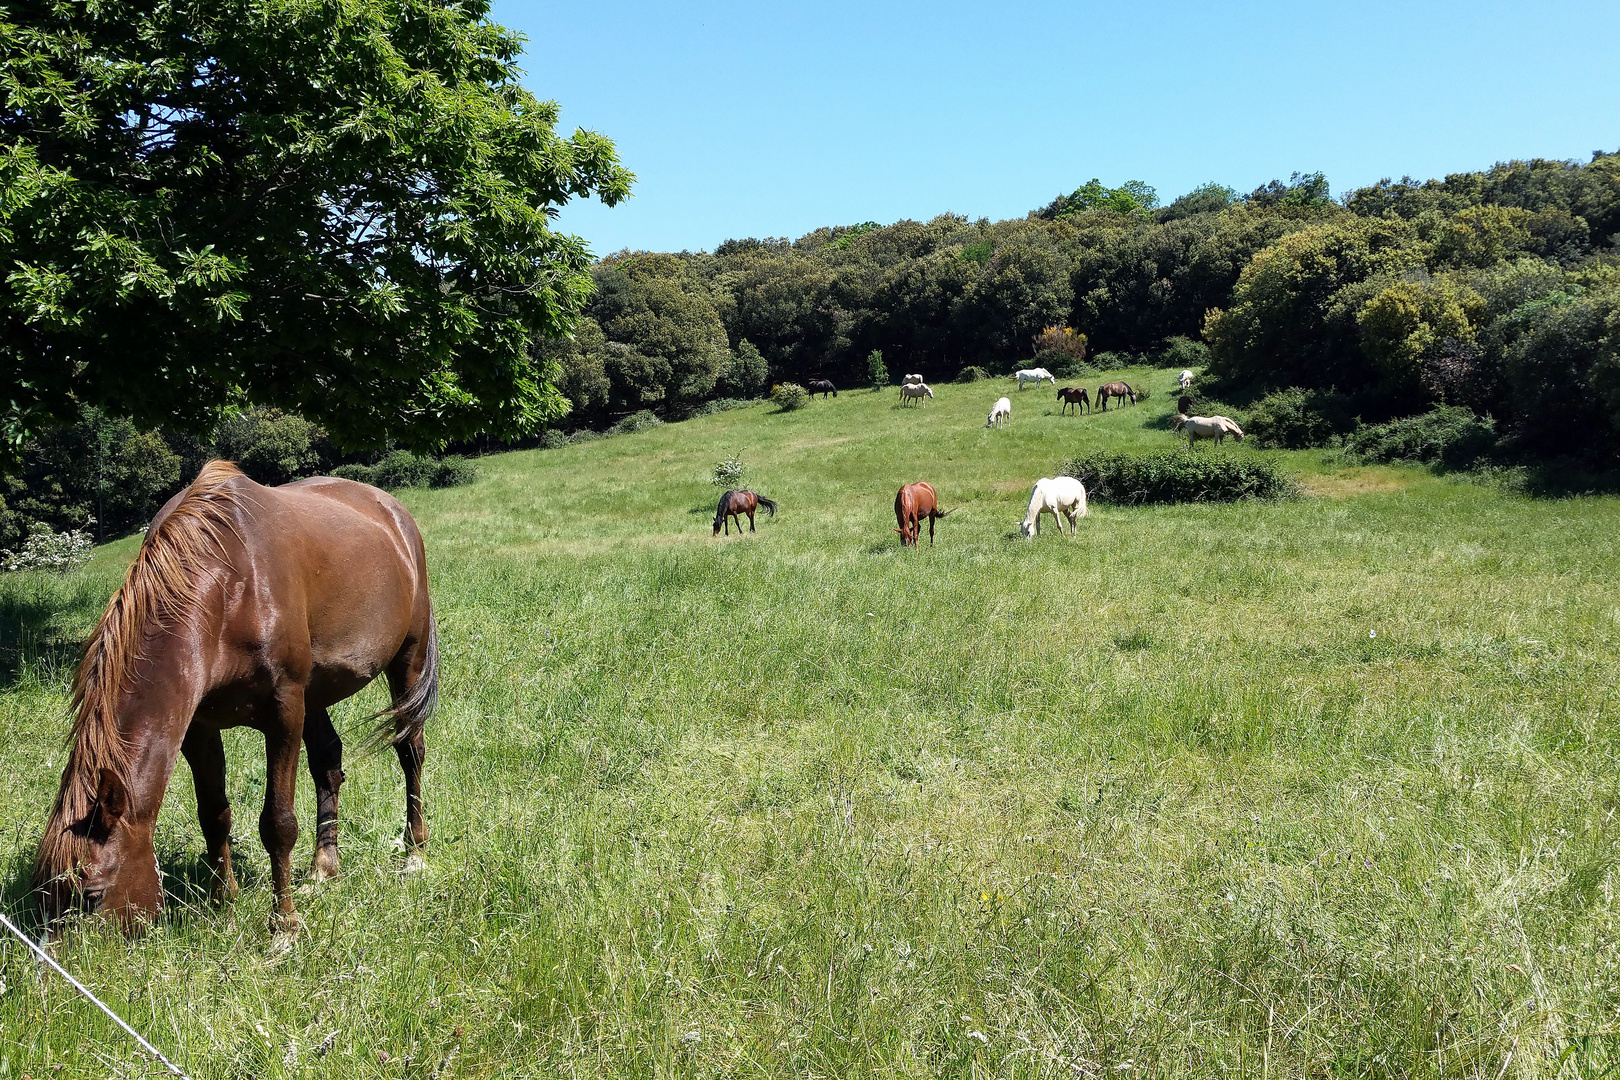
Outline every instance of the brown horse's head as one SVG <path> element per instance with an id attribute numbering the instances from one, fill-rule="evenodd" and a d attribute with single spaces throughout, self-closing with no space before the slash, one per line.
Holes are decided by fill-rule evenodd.
<path id="1" fill-rule="evenodd" d="M 117 770 L 101 768 L 94 800 L 87 813 L 76 820 L 53 820 L 50 827 L 60 831 L 54 837 L 48 833 L 38 875 L 47 925 L 55 922 L 75 908 L 115 921 L 127 932 L 156 919 L 162 910 L 162 887 L 153 844 L 153 824 L 133 812 L 129 790 Z"/>

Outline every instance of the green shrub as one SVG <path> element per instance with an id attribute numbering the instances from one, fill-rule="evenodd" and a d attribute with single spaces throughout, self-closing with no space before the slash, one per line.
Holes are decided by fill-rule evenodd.
<path id="1" fill-rule="evenodd" d="M 1095 369 L 1083 357 L 1055 349 L 1043 349 L 1034 356 L 1028 366 L 1046 368 L 1059 378 L 1072 379 L 1091 375 Z"/>
<path id="2" fill-rule="evenodd" d="M 613 435 L 632 433 L 663 425 L 663 421 L 656 416 L 652 411 L 643 409 L 624 418 L 610 427 L 606 434 Z"/>
<path id="3" fill-rule="evenodd" d="M 810 397 L 803 387 L 796 383 L 786 382 L 772 387 L 771 399 L 778 407 L 783 412 L 795 410 L 802 407 L 809 402 Z"/>
<path id="4" fill-rule="evenodd" d="M 1198 502 L 1229 502 L 1248 498 L 1277 499 L 1295 497 L 1300 491 L 1298 483 L 1273 460 L 1245 454 L 1237 456 L 1216 452 L 1192 454 L 1182 450 L 1143 454 L 1096 450 L 1064 463 L 1062 473 L 1080 479 L 1092 499 L 1132 505 Z"/>
<path id="5" fill-rule="evenodd" d="M 303 417 L 276 409 L 253 407 L 229 414 L 222 419 L 213 437 L 213 452 L 219 457 L 234 461 L 249 477 L 262 484 L 277 485 L 320 472 L 324 463 L 330 459 L 330 448 L 323 430 Z"/>
<path id="6" fill-rule="evenodd" d="M 390 454 L 375 465 L 352 464 L 340 466 L 332 470 L 330 475 L 390 490 L 417 487 L 443 488 L 468 483 L 476 479 L 477 469 L 475 462 L 463 457 L 454 455 L 439 459 L 422 457 L 400 449 Z"/>
<path id="7" fill-rule="evenodd" d="M 759 404 L 762 399 L 728 398 L 718 398 L 705 402 L 692 412 L 692 417 L 699 417 L 739 409 L 746 408 Z"/>
<path id="8" fill-rule="evenodd" d="M 1092 355 L 1091 363 L 1098 371 L 1129 367 L 1136 363 L 1138 358 L 1128 353 L 1112 351 L 1105 351 Z"/>
<path id="9" fill-rule="evenodd" d="M 1209 359 L 1209 350 L 1206 344 L 1178 335 L 1169 338 L 1160 355 L 1159 361 L 1161 366 L 1188 369 L 1200 368 L 1206 365 Z"/>
<path id="10" fill-rule="evenodd" d="M 1305 389 L 1294 387 L 1273 392 L 1256 402 L 1245 414 L 1243 424 L 1246 435 L 1255 439 L 1259 447 L 1298 449 L 1325 446 L 1336 436 L 1344 434 L 1355 426 L 1349 399 L 1333 391 Z"/>
<path id="11" fill-rule="evenodd" d="M 970 383 L 990 379 L 991 375 L 985 368 L 975 365 L 971 365 L 962 369 L 955 381 L 959 383 Z"/>
<path id="12" fill-rule="evenodd" d="M 740 458 L 739 450 L 715 465 L 711 474 L 710 483 L 717 487 L 729 490 L 743 487 L 746 473 L 746 466 Z"/>
<path id="13" fill-rule="evenodd" d="M 1411 461 L 1443 466 L 1450 469 L 1468 469 L 1489 458 L 1497 449 L 1497 436 L 1493 419 L 1476 417 L 1469 409 L 1456 406 L 1439 406 L 1425 414 L 1362 427 L 1346 439 L 1346 449 L 1361 460 L 1377 462 Z"/>
<path id="14" fill-rule="evenodd" d="M 885 363 L 882 351 L 875 349 L 869 353 L 867 360 L 869 380 L 874 387 L 882 387 L 888 385 L 890 376 Z"/>
<path id="15" fill-rule="evenodd" d="M 716 390 L 723 395 L 746 398 L 759 394 L 769 380 L 769 366 L 767 361 L 755 346 L 745 339 L 740 341 L 736 351 L 723 367 L 716 383 Z"/>
<path id="16" fill-rule="evenodd" d="M 93 551 L 94 541 L 88 532 L 78 530 L 56 533 L 46 524 L 35 522 L 19 550 L 0 550 L 0 571 L 9 572 L 32 570 L 63 573 L 74 569 L 88 561 Z"/>
<path id="17" fill-rule="evenodd" d="M 558 449 L 568 445 L 569 440 L 567 434 L 558 429 L 552 428 L 545 430 L 540 439 L 541 447 L 547 449 Z"/>

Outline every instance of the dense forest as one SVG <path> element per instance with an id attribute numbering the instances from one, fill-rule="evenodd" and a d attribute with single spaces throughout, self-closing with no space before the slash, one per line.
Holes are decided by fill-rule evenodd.
<path id="1" fill-rule="evenodd" d="M 870 383 L 878 372 L 920 372 L 934 382 L 980 368 L 996 375 L 1036 361 L 1076 379 L 1099 367 L 1153 359 L 1205 369 L 1199 393 L 1252 411 L 1273 445 L 1310 446 L 1389 420 L 1438 413 L 1484 418 L 1498 460 L 1576 460 L 1586 468 L 1611 469 L 1620 446 L 1620 154 L 1598 153 L 1585 163 L 1531 159 L 1429 181 L 1385 181 L 1334 199 L 1322 174 L 1295 175 L 1244 195 L 1212 183 L 1162 205 L 1153 189 L 1137 181 L 1110 189 L 1095 180 L 1020 219 L 994 222 L 945 213 L 929 221 L 826 227 L 799 238 L 728 239 L 712 252 L 619 252 L 590 267 L 595 288 L 570 339 L 543 341 L 536 356 L 573 406 L 562 428 L 596 432 L 647 411 L 665 420 L 687 417 L 716 399 L 755 399 L 774 382 L 827 378 L 844 387 Z M 230 453 L 269 482 L 347 461 L 316 426 L 289 414 L 250 410 L 229 415 L 212 441 L 139 429 L 88 410 L 78 426 L 37 435 L 7 469 L 0 495 L 0 546 L 12 545 L 36 521 L 64 529 L 93 517 L 116 531 L 143 522 L 205 452 Z"/>

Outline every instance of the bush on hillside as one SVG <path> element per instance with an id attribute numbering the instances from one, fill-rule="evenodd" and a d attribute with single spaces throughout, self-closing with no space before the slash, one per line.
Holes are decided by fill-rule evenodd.
<path id="1" fill-rule="evenodd" d="M 714 466 L 710 480 L 712 485 L 727 490 L 743 488 L 746 474 L 746 465 L 740 458 L 740 451 L 732 453 Z"/>
<path id="2" fill-rule="evenodd" d="M 761 403 L 762 399 L 728 398 L 717 398 L 704 403 L 692 413 L 692 417 L 700 417 L 728 411 L 750 407 Z"/>
<path id="3" fill-rule="evenodd" d="M 18 551 L 0 550 L 0 571 L 9 572 L 33 570 L 61 573 L 75 569 L 89 559 L 95 543 L 88 532 L 77 530 L 55 533 L 47 524 L 35 522 Z"/>
<path id="4" fill-rule="evenodd" d="M 1328 390 L 1309 390 L 1293 387 L 1273 392 L 1260 399 L 1246 412 L 1243 426 L 1247 435 L 1255 439 L 1259 446 L 1269 448 L 1298 449 L 1325 446 L 1336 436 L 1345 434 L 1355 426 L 1347 396 Z"/>
<path id="5" fill-rule="evenodd" d="M 351 464 L 333 469 L 331 475 L 390 490 L 417 487 L 443 488 L 469 483 L 476 479 L 477 468 L 474 462 L 459 456 L 450 456 L 440 459 L 419 456 L 400 449 L 390 454 L 375 465 Z"/>
<path id="6" fill-rule="evenodd" d="M 1360 428 L 1346 439 L 1346 450 L 1362 460 L 1376 462 L 1413 461 L 1455 469 L 1466 469 L 1481 464 L 1494 454 L 1498 444 L 1494 421 L 1488 417 L 1477 417 L 1468 409 L 1455 406 L 1440 406 L 1424 414 Z"/>
<path id="7" fill-rule="evenodd" d="M 1209 357 L 1209 350 L 1207 345 L 1184 336 L 1177 335 L 1169 338 L 1159 358 L 1161 366 L 1185 369 L 1200 368 L 1207 364 Z"/>
<path id="8" fill-rule="evenodd" d="M 300 416 L 276 409 L 253 407 L 230 413 L 223 418 L 214 434 L 213 451 L 217 456 L 233 461 L 252 479 L 265 485 L 277 485 L 320 473 L 334 455 L 325 433 L 321 428 Z"/>
<path id="9" fill-rule="evenodd" d="M 540 438 L 540 446 L 545 449 L 559 449 L 567 445 L 569 441 L 568 435 L 559 429 L 552 428 L 546 430 Z"/>
<path id="10" fill-rule="evenodd" d="M 959 383 L 970 383 L 990 379 L 991 375 L 984 367 L 975 365 L 969 365 L 961 370 L 955 381 Z"/>
<path id="11" fill-rule="evenodd" d="M 658 418 L 652 411 L 644 409 L 627 416 L 610 427 L 607 431 L 607 435 L 614 435 L 632 433 L 663 425 L 664 421 Z"/>
<path id="12" fill-rule="evenodd" d="M 1076 357 L 1068 353 L 1052 350 L 1043 350 L 1035 355 L 1029 365 L 1031 367 L 1044 367 L 1060 378 L 1071 379 L 1091 374 L 1095 369 L 1082 357 Z"/>
<path id="13" fill-rule="evenodd" d="M 1091 359 L 1091 365 L 1099 371 L 1115 369 L 1132 366 L 1137 363 L 1138 358 L 1128 353 L 1113 351 L 1106 351 L 1095 354 Z"/>
<path id="14" fill-rule="evenodd" d="M 783 412 L 796 410 L 809 403 L 810 397 L 806 390 L 797 383 L 785 382 L 772 387 L 771 399 L 778 407 Z"/>
<path id="15" fill-rule="evenodd" d="M 882 387 L 889 384 L 890 378 L 882 351 L 874 348 L 867 356 L 867 373 L 870 384 L 874 387 Z"/>
<path id="16" fill-rule="evenodd" d="M 1233 456 L 1218 452 L 1193 452 L 1176 450 L 1145 454 L 1095 450 L 1067 462 L 1060 472 L 1080 479 L 1091 499 L 1131 505 L 1237 501 L 1248 498 L 1275 499 L 1295 497 L 1300 491 L 1298 483 L 1273 460 L 1249 455 Z"/>

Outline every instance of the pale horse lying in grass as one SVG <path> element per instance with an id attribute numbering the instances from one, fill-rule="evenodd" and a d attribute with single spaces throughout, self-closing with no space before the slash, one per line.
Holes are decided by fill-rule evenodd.
<path id="1" fill-rule="evenodd" d="M 1056 478 L 1043 478 L 1037 481 L 1032 491 L 1026 515 L 1021 527 L 1025 538 L 1033 538 L 1038 534 L 1041 516 L 1048 511 L 1052 514 L 1061 535 L 1063 530 L 1061 514 L 1069 520 L 1071 536 L 1077 531 L 1076 518 L 1088 515 L 1086 493 L 1082 483 L 1077 478 L 1061 476 Z"/>
<path id="2" fill-rule="evenodd" d="M 1181 391 L 1186 391 L 1190 386 L 1194 377 L 1194 373 L 1190 370 L 1185 369 L 1180 373 L 1179 380 Z"/>
<path id="3" fill-rule="evenodd" d="M 1198 439 L 1213 439 L 1218 446 L 1229 434 L 1241 443 L 1244 437 L 1242 430 L 1234 421 L 1224 416 L 1202 417 L 1189 417 L 1178 413 L 1173 419 L 1175 431 L 1185 431 L 1188 437 L 1190 450 Z"/>
<path id="4" fill-rule="evenodd" d="M 986 427 L 995 426 L 1003 426 L 1010 419 L 1011 411 L 1011 403 L 1008 397 L 1003 396 L 995 402 L 988 416 Z"/>
<path id="5" fill-rule="evenodd" d="M 1055 388 L 1056 383 L 1055 376 L 1042 366 L 1034 369 L 1025 369 L 1016 371 L 1013 376 L 1017 381 L 1019 391 L 1023 390 L 1027 382 L 1034 382 L 1038 387 L 1043 380 L 1051 382 Z"/>
<path id="6" fill-rule="evenodd" d="M 931 400 L 934 396 L 931 390 L 925 383 L 906 383 L 900 387 L 901 405 L 906 405 L 912 402 L 926 398 Z M 926 401 L 922 400 L 922 405 L 926 408 Z"/>

